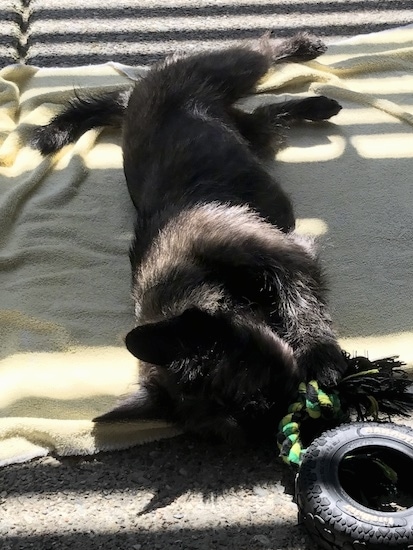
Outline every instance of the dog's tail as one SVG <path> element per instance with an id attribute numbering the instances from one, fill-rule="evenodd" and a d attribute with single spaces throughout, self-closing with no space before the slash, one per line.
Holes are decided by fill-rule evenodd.
<path id="1" fill-rule="evenodd" d="M 121 127 L 131 91 L 125 89 L 103 93 L 93 96 L 77 93 L 75 97 L 64 110 L 54 117 L 48 125 L 36 128 L 31 138 L 30 144 L 34 148 L 39 150 L 44 155 L 58 151 L 66 145 L 74 142 L 85 132 L 93 128 L 106 126 Z"/>

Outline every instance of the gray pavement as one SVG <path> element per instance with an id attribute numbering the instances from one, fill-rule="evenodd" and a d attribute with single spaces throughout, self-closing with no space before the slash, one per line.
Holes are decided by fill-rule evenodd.
<path id="1" fill-rule="evenodd" d="M 296 509 L 291 497 L 292 473 L 277 460 L 275 446 L 259 450 L 232 450 L 220 445 L 207 444 L 185 435 L 124 451 L 83 458 L 44 458 L 28 464 L 10 466 L 0 470 L 0 546 L 2 550 L 93 549 L 143 550 L 152 549 L 311 550 L 313 546 L 296 521 Z M 269 28 L 274 28 L 281 37 L 299 30 L 310 30 L 330 40 L 380 30 L 413 22 L 413 4 L 411 0 L 342 0 L 338 1 L 292 0 L 183 0 L 176 2 L 165 0 L 2 0 L 0 4 L 0 67 L 15 62 L 44 66 L 71 66 L 100 63 L 113 60 L 129 64 L 149 64 L 173 51 L 214 45 L 220 47 L 233 41 L 252 37 Z"/>

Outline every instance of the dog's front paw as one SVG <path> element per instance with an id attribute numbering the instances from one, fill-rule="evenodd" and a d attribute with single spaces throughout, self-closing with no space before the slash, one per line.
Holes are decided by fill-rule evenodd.
<path id="1" fill-rule="evenodd" d="M 327 388 L 336 386 L 340 381 L 347 368 L 347 364 L 342 351 L 336 343 L 328 342 L 319 342 L 302 351 L 298 355 L 298 363 L 302 372 L 307 380 L 313 379 L 317 380 L 320 385 Z"/>

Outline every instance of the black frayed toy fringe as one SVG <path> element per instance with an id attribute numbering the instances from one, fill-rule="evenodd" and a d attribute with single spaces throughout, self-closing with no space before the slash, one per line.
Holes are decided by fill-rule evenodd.
<path id="1" fill-rule="evenodd" d="M 342 380 L 334 389 L 338 393 L 344 413 L 357 413 L 357 420 L 381 420 L 381 412 L 387 415 L 386 421 L 393 415 L 409 416 L 413 410 L 413 381 L 409 379 L 406 372 L 400 368 L 406 364 L 394 356 L 372 361 L 365 357 L 358 356 L 352 358 L 348 353 L 343 352 L 348 368 Z"/>

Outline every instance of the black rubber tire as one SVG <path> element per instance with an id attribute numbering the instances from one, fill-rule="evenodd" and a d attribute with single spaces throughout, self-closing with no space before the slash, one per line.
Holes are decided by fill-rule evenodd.
<path id="1" fill-rule="evenodd" d="M 305 526 L 314 542 L 321 548 L 328 550 L 383 550 L 388 549 L 413 550 L 413 507 L 394 512 L 381 512 L 364 506 L 352 498 L 342 487 L 339 478 L 339 466 L 345 455 L 366 447 L 382 448 L 386 451 L 395 451 L 411 463 L 410 476 L 413 476 L 413 430 L 407 427 L 391 423 L 355 422 L 325 432 L 312 443 L 305 454 L 296 479 L 296 497 L 299 522 Z"/>

